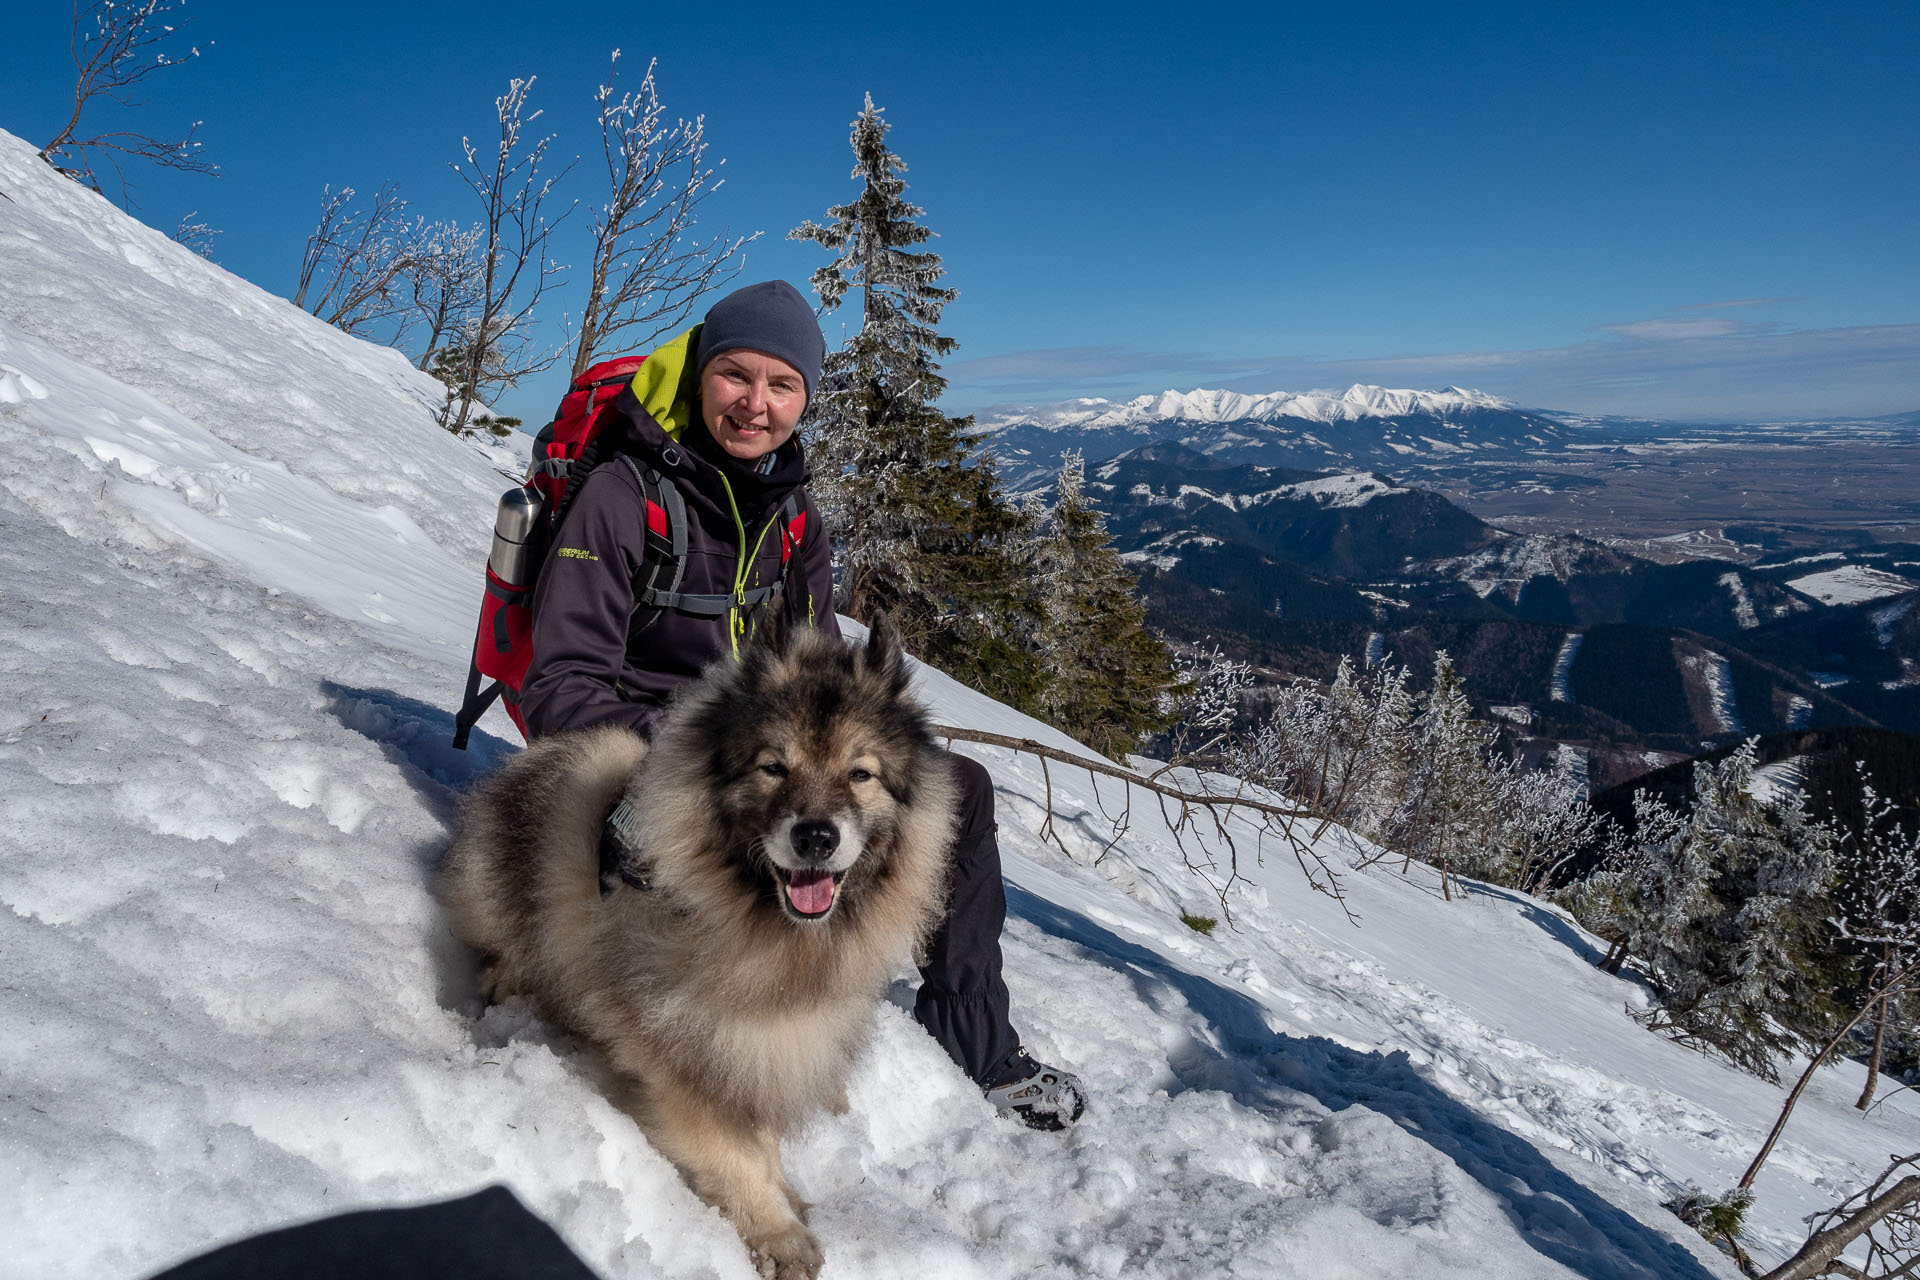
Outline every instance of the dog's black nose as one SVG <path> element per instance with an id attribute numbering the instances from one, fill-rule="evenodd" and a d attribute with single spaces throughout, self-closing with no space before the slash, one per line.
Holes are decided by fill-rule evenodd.
<path id="1" fill-rule="evenodd" d="M 822 821 L 797 822 L 792 830 L 791 841 L 796 856 L 807 861 L 824 861 L 832 855 L 839 842 L 839 834 L 836 826 L 830 822 Z"/>

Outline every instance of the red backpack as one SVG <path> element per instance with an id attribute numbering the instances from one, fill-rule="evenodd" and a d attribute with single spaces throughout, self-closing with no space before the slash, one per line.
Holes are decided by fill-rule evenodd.
<path id="1" fill-rule="evenodd" d="M 634 581 L 635 610 L 629 633 L 647 625 L 668 608 L 700 616 L 723 616 L 731 607 L 757 607 L 780 593 L 780 582 L 734 597 L 679 592 L 688 549 L 686 509 L 680 491 L 662 474 L 609 447 L 601 429 L 607 410 L 634 378 L 646 356 L 629 356 L 592 365 L 574 380 L 551 421 L 535 438 L 527 480 L 501 497 L 485 577 L 485 590 L 462 706 L 456 716 L 452 746 L 465 750 L 472 728 L 497 697 L 525 738 L 529 736 L 518 708 L 518 696 L 532 658 L 532 605 L 540 571 L 573 492 L 597 464 L 616 456 L 633 469 L 645 499 L 646 532 L 642 565 Z M 805 531 L 798 493 L 789 497 L 782 512 L 782 564 L 787 563 Z"/>

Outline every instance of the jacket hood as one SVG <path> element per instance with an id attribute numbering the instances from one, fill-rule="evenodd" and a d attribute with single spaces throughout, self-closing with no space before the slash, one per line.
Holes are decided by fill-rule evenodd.
<path id="1" fill-rule="evenodd" d="M 698 324 L 666 341 L 649 354 L 629 386 L 640 405 L 671 440 L 680 441 L 687 426 L 698 421 L 698 372 L 693 360 L 702 326 Z"/>

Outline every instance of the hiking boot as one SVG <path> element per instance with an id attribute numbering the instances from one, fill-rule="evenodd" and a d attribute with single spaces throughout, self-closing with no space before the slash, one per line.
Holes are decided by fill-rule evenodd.
<path id="1" fill-rule="evenodd" d="M 1058 1068 L 1035 1062 L 1023 1048 L 1017 1048 L 990 1074 L 985 1083 L 985 1096 L 1001 1113 L 1017 1119 L 1033 1129 L 1055 1131 L 1068 1129 L 1083 1113 L 1086 1095 L 1082 1082 L 1075 1076 Z"/>

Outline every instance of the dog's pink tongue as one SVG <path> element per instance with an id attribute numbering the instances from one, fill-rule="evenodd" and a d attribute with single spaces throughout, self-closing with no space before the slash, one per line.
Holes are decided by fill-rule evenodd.
<path id="1" fill-rule="evenodd" d="M 808 871 L 802 870 L 791 873 L 787 887 L 790 900 L 796 910 L 803 914 L 814 915 L 824 912 L 833 904 L 835 886 L 832 874 L 824 870 Z"/>

